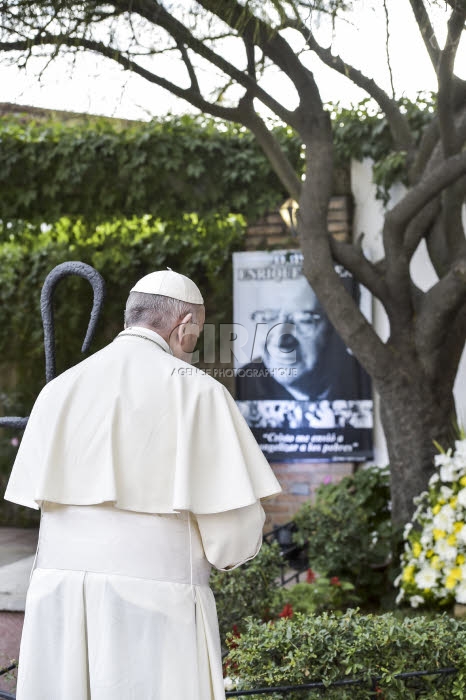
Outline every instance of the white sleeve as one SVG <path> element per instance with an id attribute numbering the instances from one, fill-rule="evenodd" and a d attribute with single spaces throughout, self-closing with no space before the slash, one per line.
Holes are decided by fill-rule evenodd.
<path id="1" fill-rule="evenodd" d="M 218 513 L 202 515 L 196 515 L 206 557 L 213 566 L 220 570 L 230 570 L 255 557 L 261 548 L 262 542 L 262 532 L 265 516 L 260 501 L 256 501 L 254 504 L 240 508 Z"/>

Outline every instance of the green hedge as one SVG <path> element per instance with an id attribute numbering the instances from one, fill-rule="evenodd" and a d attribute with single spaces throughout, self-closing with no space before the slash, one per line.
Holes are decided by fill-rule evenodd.
<path id="1" fill-rule="evenodd" d="M 338 483 L 320 485 L 316 492 L 314 501 L 305 503 L 293 518 L 298 530 L 292 537 L 297 544 L 307 546 L 310 568 L 328 577 L 336 576 L 353 584 L 361 605 L 378 607 L 381 603 L 391 607 L 394 601 L 394 590 L 392 584 L 397 572 L 391 570 L 392 534 L 389 505 L 390 494 L 389 483 L 389 472 L 387 468 L 372 467 L 358 470 L 355 474 L 344 478 Z"/>
<path id="2" fill-rule="evenodd" d="M 279 586 L 280 567 L 282 562 L 279 545 L 274 543 L 270 545 L 264 544 L 259 553 L 253 560 L 231 571 L 224 572 L 213 569 L 210 580 L 210 585 L 215 595 L 221 638 L 222 642 L 226 639 L 227 635 L 234 630 L 243 631 L 246 617 L 251 616 L 265 620 L 275 616 L 283 604 L 282 599 L 282 592 Z"/>
<path id="3" fill-rule="evenodd" d="M 267 624 L 249 619 L 246 631 L 240 636 L 231 638 L 232 647 L 227 660 L 228 675 L 237 681 L 237 689 L 246 689 L 323 681 L 327 684 L 346 678 L 362 679 L 366 683 L 365 687 L 340 688 L 327 690 L 324 697 L 342 700 L 364 700 L 375 696 L 370 690 L 372 679 L 380 676 L 378 696 L 386 700 L 409 699 L 422 696 L 434 700 L 466 697 L 466 623 L 444 616 L 431 619 L 420 617 L 399 620 L 391 613 L 380 616 L 364 615 L 352 610 L 339 617 L 325 613 L 320 616 L 297 616 Z M 421 695 L 394 676 L 399 673 L 426 670 L 431 671 L 455 666 L 458 673 L 439 686 L 433 675 L 422 682 L 423 689 Z M 308 694 L 296 691 L 291 693 L 268 695 L 276 700 L 303 700 Z M 251 696 L 258 700 L 265 696 Z"/>
<path id="4" fill-rule="evenodd" d="M 79 260 L 93 265 L 104 277 L 107 293 L 103 312 L 90 352 L 95 352 L 111 340 L 123 328 L 123 311 L 128 292 L 135 281 L 147 273 L 167 266 L 194 278 L 204 292 L 209 322 L 231 321 L 231 252 L 240 246 L 245 226 L 242 216 L 213 214 L 204 217 L 180 213 L 177 219 L 167 221 L 150 216 L 115 219 L 95 225 L 80 220 L 60 219 L 52 227 L 21 223 L 0 227 L 0 355 L 2 366 L 0 377 L 0 400 L 2 415 L 27 415 L 45 380 L 42 321 L 40 314 L 40 293 L 45 278 L 55 265 L 68 260 Z M 63 280 L 56 289 L 55 306 L 57 369 L 58 374 L 83 359 L 80 348 L 85 335 L 92 303 L 92 291 L 90 285 L 82 279 L 74 277 Z M 11 438 L 19 437 L 7 428 L 0 431 L 0 487 L 2 491 L 12 466 L 15 449 L 11 444 Z M 0 524 L 35 524 L 34 514 L 4 503 L 0 509 Z"/>
<path id="5" fill-rule="evenodd" d="M 82 216 L 90 220 L 103 220 L 115 217 L 152 214 L 170 219 L 177 217 L 179 212 L 197 211 L 201 215 L 230 212 L 245 213 L 253 219 L 285 198 L 286 193 L 252 134 L 241 126 L 225 124 L 212 120 L 187 116 L 159 122 L 124 124 L 108 119 L 84 118 L 77 123 L 62 123 L 58 121 L 39 123 L 9 118 L 0 119 L 0 185 L 2 192 L 0 216 L 3 220 L 23 219 L 53 221 L 64 216 Z M 299 169 L 300 141 L 289 128 L 279 127 L 274 131 L 292 161 Z"/>
<path id="6" fill-rule="evenodd" d="M 115 217 L 151 214 L 170 219 L 177 216 L 178 212 L 196 211 L 202 215 L 230 211 L 244 214 L 252 221 L 269 208 L 274 207 L 287 196 L 284 189 L 251 133 L 241 126 L 203 117 L 182 116 L 146 123 L 131 123 L 82 115 L 63 123 L 63 115 L 52 115 L 49 120 L 35 123 L 29 115 L 0 117 L 0 185 L 2 192 L 0 216 L 3 220 L 27 219 L 49 222 L 65 216 L 82 216 L 90 220 L 103 220 Z M 333 127 L 336 166 L 334 194 L 349 193 L 346 174 L 350 160 L 371 157 L 375 162 L 374 179 L 379 197 L 386 199 L 391 185 L 406 178 L 406 154 L 395 149 L 386 117 L 367 99 L 350 108 L 329 104 Z M 431 94 L 421 94 L 413 101 L 403 97 L 399 102 L 417 142 L 434 115 L 435 101 Z M 300 157 L 301 141 L 290 127 L 275 126 L 274 133 L 298 174 L 305 163 Z"/>
<path id="7" fill-rule="evenodd" d="M 108 342 L 122 328 L 124 306 L 130 288 L 136 280 L 151 271 L 169 266 L 195 279 L 204 292 L 209 321 L 229 320 L 231 316 L 231 251 L 240 245 L 244 229 L 244 219 L 235 215 L 200 217 L 196 214 L 186 214 L 168 222 L 151 216 L 117 219 L 92 226 L 80 220 L 61 219 L 50 228 L 28 225 L 0 228 L 0 299 L 0 356 L 2 362 L 16 363 L 20 359 L 16 389 L 23 397 L 21 409 L 27 410 L 44 381 L 43 335 L 40 313 L 40 292 L 45 278 L 55 265 L 67 260 L 79 260 L 93 265 L 104 277 L 107 292 L 104 310 L 92 349 L 93 353 Z M 61 372 L 81 359 L 80 349 L 87 325 L 92 301 L 91 287 L 84 280 L 75 277 L 64 280 L 57 288 L 55 310 L 57 343 L 57 371 Z"/>

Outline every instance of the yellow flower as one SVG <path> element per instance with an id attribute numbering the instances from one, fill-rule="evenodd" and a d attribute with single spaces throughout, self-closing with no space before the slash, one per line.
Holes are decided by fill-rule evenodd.
<path id="1" fill-rule="evenodd" d="M 435 570 L 439 570 L 443 567 L 443 563 L 440 559 L 438 555 L 434 555 L 431 560 L 431 565 Z"/>
<path id="2" fill-rule="evenodd" d="M 464 564 L 466 560 L 466 558 L 464 554 L 458 554 L 456 558 L 456 564 L 460 566 Z"/>
<path id="3" fill-rule="evenodd" d="M 456 545 L 457 539 L 456 534 L 452 534 L 447 537 L 447 543 L 451 546 L 452 546 Z"/>
<path id="4" fill-rule="evenodd" d="M 428 550 L 427 550 L 426 554 L 427 558 L 429 558 L 433 556 L 434 552 L 434 550 L 430 549 Z"/>
<path id="5" fill-rule="evenodd" d="M 440 498 L 438 502 L 440 505 L 444 505 L 446 502 L 447 501 L 443 498 Z"/>
<path id="6" fill-rule="evenodd" d="M 457 496 L 455 496 L 451 498 L 449 502 L 452 508 L 456 508 L 457 502 Z"/>
<path id="7" fill-rule="evenodd" d="M 441 506 L 438 502 L 432 509 L 432 513 L 435 515 L 436 515 L 440 512 L 441 508 Z"/>
<path id="8" fill-rule="evenodd" d="M 443 530 L 434 528 L 433 531 L 433 536 L 435 541 L 442 539 L 444 539 L 446 536 L 446 532 Z"/>
<path id="9" fill-rule="evenodd" d="M 466 475 L 462 477 L 459 482 L 461 486 L 466 487 Z"/>
<path id="10" fill-rule="evenodd" d="M 422 551 L 422 547 L 420 543 L 419 542 L 415 542 L 412 547 L 412 550 L 414 557 L 418 558 L 420 555 Z"/>
<path id="11" fill-rule="evenodd" d="M 452 568 L 447 577 L 445 583 L 445 587 L 449 590 L 454 588 L 458 582 L 462 580 L 462 571 L 460 567 Z"/>
<path id="12" fill-rule="evenodd" d="M 453 527 L 454 533 L 458 534 L 462 529 L 465 523 L 457 521 L 459 522 L 455 522 Z"/>
<path id="13" fill-rule="evenodd" d="M 403 582 L 407 583 L 411 583 L 415 581 L 414 580 L 415 566 L 411 565 L 410 565 L 406 567 L 405 568 L 402 573 L 402 578 Z"/>

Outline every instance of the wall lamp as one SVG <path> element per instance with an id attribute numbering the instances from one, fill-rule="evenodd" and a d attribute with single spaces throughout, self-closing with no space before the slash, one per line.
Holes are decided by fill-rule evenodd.
<path id="1" fill-rule="evenodd" d="M 297 202 L 293 198 L 288 198 L 281 206 L 279 210 L 280 215 L 286 226 L 290 232 L 292 236 L 297 236 L 297 213 L 299 206 Z"/>

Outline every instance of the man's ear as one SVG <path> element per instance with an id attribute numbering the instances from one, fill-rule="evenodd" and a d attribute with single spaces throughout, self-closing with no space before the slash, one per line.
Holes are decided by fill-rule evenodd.
<path id="1" fill-rule="evenodd" d="M 180 322 L 180 324 L 186 324 L 192 321 L 193 314 L 192 313 L 192 311 L 185 315 L 185 316 Z"/>
<path id="2" fill-rule="evenodd" d="M 191 323 L 193 314 L 191 312 L 187 314 L 186 314 L 184 318 L 180 320 L 180 321 L 177 327 L 178 335 L 180 341 L 181 341 L 186 332 L 187 327 L 186 324 Z"/>
<path id="3" fill-rule="evenodd" d="M 193 316 L 191 312 L 185 316 L 179 322 L 176 328 L 176 332 L 178 336 L 178 342 L 182 343 L 184 338 L 188 331 L 191 326 Z"/>

